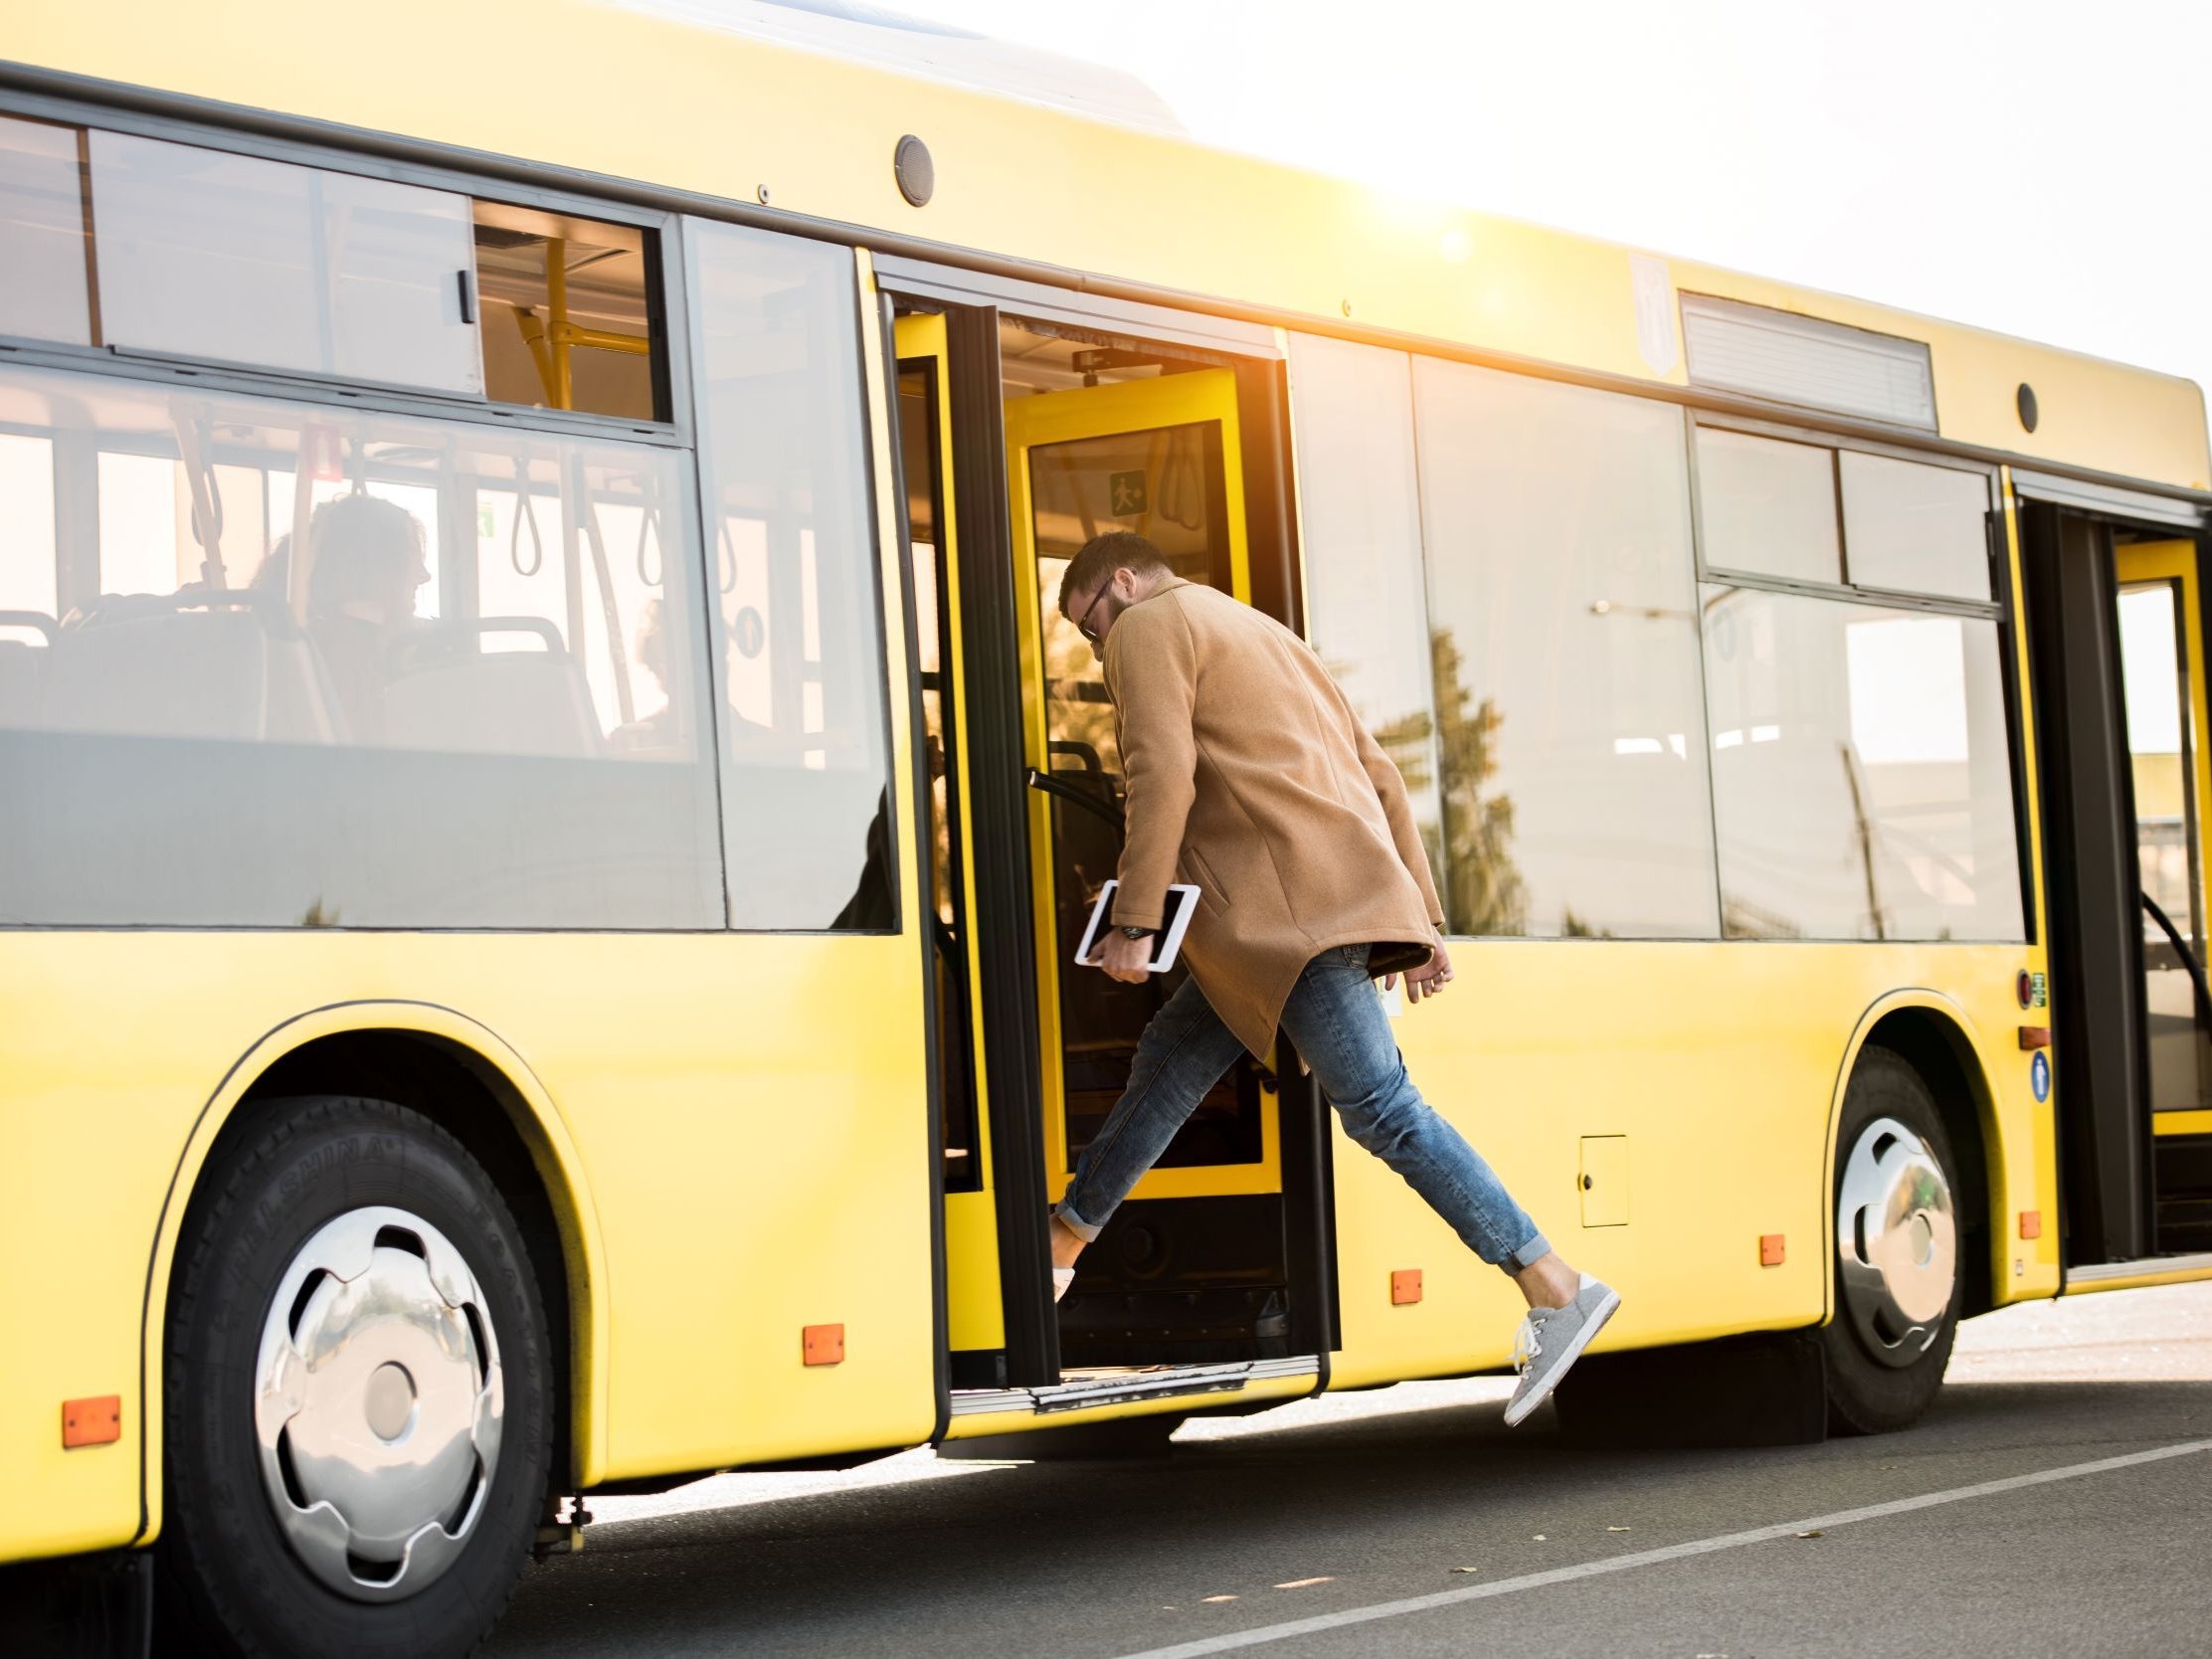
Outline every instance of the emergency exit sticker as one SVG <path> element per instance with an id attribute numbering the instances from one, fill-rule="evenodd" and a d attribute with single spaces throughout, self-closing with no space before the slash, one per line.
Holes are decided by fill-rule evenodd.
<path id="1" fill-rule="evenodd" d="M 2046 1052 L 2038 1049 L 2032 1056 L 2030 1064 L 2031 1085 L 2035 1099 L 2039 1104 L 2048 1101 L 2051 1088 L 2051 1071 Z"/>
<path id="2" fill-rule="evenodd" d="M 1112 473 L 1109 478 L 1110 514 L 1117 517 L 1140 515 L 1148 511 L 1148 490 L 1147 473 L 1142 469 Z"/>

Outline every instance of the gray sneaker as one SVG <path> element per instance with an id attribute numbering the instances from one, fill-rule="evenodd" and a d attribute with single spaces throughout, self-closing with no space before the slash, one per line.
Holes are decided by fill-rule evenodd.
<path id="1" fill-rule="evenodd" d="M 1621 1303 L 1619 1295 L 1605 1284 L 1584 1272 L 1574 1301 L 1562 1308 L 1531 1308 L 1517 1335 L 1513 1359 L 1521 1380 L 1506 1408 L 1504 1420 L 1508 1426 L 1517 1425 L 1551 1394 L 1563 1378 Z"/>

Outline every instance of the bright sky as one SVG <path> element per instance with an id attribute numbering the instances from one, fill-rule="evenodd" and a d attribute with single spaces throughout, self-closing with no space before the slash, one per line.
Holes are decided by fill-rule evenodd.
<path id="1" fill-rule="evenodd" d="M 2012 0 L 2009 4 L 1837 0 L 1815 6 L 1780 0 L 1584 0 L 1559 5 L 1470 0 L 885 0 L 892 9 L 1131 71 L 1156 89 L 1200 139 L 1519 217 L 1851 294 L 2212 381 L 2211 236 L 2202 209 L 2208 141 L 2203 75 L 2212 58 L 2212 7 L 2180 0 Z"/>

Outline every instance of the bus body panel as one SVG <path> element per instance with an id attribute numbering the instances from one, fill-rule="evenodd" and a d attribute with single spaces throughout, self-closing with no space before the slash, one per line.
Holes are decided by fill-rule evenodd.
<path id="1" fill-rule="evenodd" d="M 1338 319 L 1649 381 L 1684 384 L 1682 353 L 1656 372 L 1640 347 L 1629 249 L 1421 200 L 1015 100 L 585 0 L 495 0 L 460 9 L 427 0 L 392 0 L 336 49 L 310 50 L 294 10 L 273 0 L 227 0 L 210 15 L 116 0 L 15 11 L 0 38 L 0 59 L 652 183 L 1020 258 L 1318 318 Z M 2199 489 L 2210 475 L 2202 395 L 2192 383 L 1885 307 L 1685 262 L 1670 263 L 1672 285 L 1931 343 L 1943 438 Z M 936 196 L 920 211 L 903 201 L 892 173 L 893 148 L 906 132 L 923 137 L 935 160 Z M 2026 433 L 2012 405 L 2019 384 L 2033 384 L 2044 418 Z M 1136 224 L 1206 226 L 1205 236 L 1161 236 Z"/>
<path id="2" fill-rule="evenodd" d="M 126 935 L 52 931 L 0 938 L 0 1067 L 11 1080 L 11 1132 L 26 1153 L 0 1169 L 0 1239 L 12 1261 L 50 1265 L 9 1275 L 0 1295 L 12 1353 L 0 1376 L 0 1477 L 19 1498 L 0 1525 L 0 1558 L 128 1544 L 139 1532 L 139 1443 L 157 1471 L 160 1369 L 168 1270 L 192 1182 L 229 1106 L 278 1053 L 329 1030 L 410 1026 L 466 1041 L 551 1110 L 542 1133 L 588 1181 L 565 1197 L 583 1225 L 576 1423 L 585 1482 L 927 1438 L 934 1414 L 926 1109 L 918 1086 L 919 978 L 912 934 L 873 937 L 134 932 Z M 123 1439 L 112 1446 L 61 1450 L 62 1400 L 109 1392 L 123 1397 Z M 803 1367 L 801 1327 L 844 1323 L 844 1364 Z M 110 995 L 123 973 L 145 991 L 125 1010 Z M 147 1483 L 149 1536 L 158 1526 L 158 1481 Z"/>
<path id="3" fill-rule="evenodd" d="M 1599 1346 L 1629 1348 L 1819 1324 L 1827 1314 L 1835 1226 L 1830 1204 L 1833 1129 L 1853 1055 L 1880 1015 L 1909 1006 L 1950 1017 L 1974 1046 L 1991 1108 L 1985 1128 L 1995 1300 L 2051 1295 L 2058 1286 L 2058 1228 L 2021 1242 L 2013 1220 L 2022 1209 L 2056 1213 L 2049 1106 L 2036 1104 L 2013 1029 L 2028 1018 L 2014 1001 L 2014 975 L 2042 959 L 2027 947 L 1732 942 L 1463 941 L 1453 947 L 1457 982 L 1440 1009 L 1409 1010 L 1397 1018 L 1398 1040 L 1423 1095 L 1482 1151 L 1549 1238 L 1582 1268 L 1624 1288 L 1624 1305 Z M 1338 1132 L 1334 1158 L 1343 1345 L 1330 1377 L 1338 1387 L 1506 1366 L 1522 1302 L 1508 1278 L 1469 1253 L 1430 1210 L 1406 1200 L 1401 1181 Z M 1627 1137 L 1628 1223 L 1583 1226 L 1578 1183 L 1583 1137 Z M 1422 1300 L 1393 1305 L 1391 1273 L 1420 1268 Z M 1782 1234 L 1784 1261 L 1761 1266 L 1760 1238 Z"/>

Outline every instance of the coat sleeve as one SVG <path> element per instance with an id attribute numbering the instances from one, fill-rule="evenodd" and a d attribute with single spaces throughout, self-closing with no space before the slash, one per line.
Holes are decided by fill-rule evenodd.
<path id="1" fill-rule="evenodd" d="M 1415 824 L 1401 774 L 1358 716 L 1339 688 L 1339 700 L 1344 716 L 1353 731 L 1360 758 L 1385 814 L 1397 854 L 1417 887 L 1432 926 L 1442 931 L 1445 918 L 1434 886 L 1427 851 Z"/>
<path id="2" fill-rule="evenodd" d="M 1198 674 L 1195 645 L 1180 606 L 1160 605 L 1144 616 L 1136 608 L 1119 619 L 1108 637 L 1105 677 L 1117 710 L 1125 793 L 1125 834 L 1113 920 L 1118 925 L 1160 928 L 1163 924 L 1167 888 L 1174 879 L 1195 792 L 1197 753 L 1194 718 Z"/>

